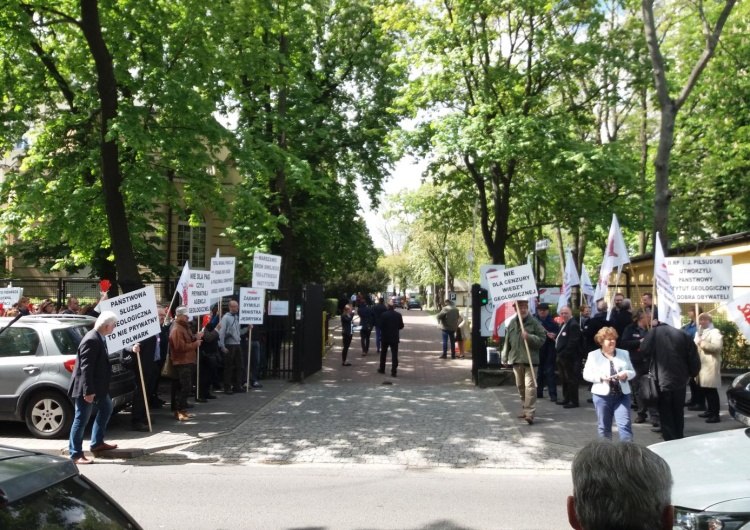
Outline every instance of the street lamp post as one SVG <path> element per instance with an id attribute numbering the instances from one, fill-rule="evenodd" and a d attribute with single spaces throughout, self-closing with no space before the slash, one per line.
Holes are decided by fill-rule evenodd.
<path id="1" fill-rule="evenodd" d="M 448 249 L 447 243 L 444 249 L 445 253 L 445 300 L 449 299 L 449 287 L 448 264 Z"/>

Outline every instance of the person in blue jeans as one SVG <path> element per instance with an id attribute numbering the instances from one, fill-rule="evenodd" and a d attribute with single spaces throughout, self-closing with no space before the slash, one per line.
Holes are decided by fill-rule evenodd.
<path id="1" fill-rule="evenodd" d="M 446 359 L 448 350 L 450 347 L 451 354 L 451 358 L 456 359 L 455 340 L 455 334 L 458 328 L 460 321 L 460 314 L 454 303 L 450 300 L 446 298 L 444 306 L 436 316 L 442 332 L 442 352 L 441 359 Z"/>
<path id="2" fill-rule="evenodd" d="M 589 352 L 583 374 L 584 379 L 592 383 L 592 394 L 598 420 L 598 432 L 600 437 L 612 440 L 612 422 L 616 422 L 621 442 L 628 442 L 633 440 L 631 417 L 631 389 L 628 381 L 632 380 L 635 376 L 635 371 L 632 365 L 627 351 L 615 347 L 617 339 L 617 331 L 612 327 L 603 327 L 595 336 L 595 341 L 601 348 Z"/>
<path id="3" fill-rule="evenodd" d="M 78 465 L 91 464 L 93 460 L 85 457 L 82 446 L 85 429 L 95 406 L 97 410 L 93 425 L 90 448 L 95 457 L 98 453 L 118 448 L 116 444 L 108 444 L 104 441 L 106 430 L 113 408 L 109 393 L 111 369 L 105 337 L 113 332 L 116 326 L 117 317 L 113 312 L 105 311 L 97 319 L 93 329 L 84 336 L 78 347 L 68 394 L 75 402 L 75 413 L 69 439 L 70 458 Z"/>

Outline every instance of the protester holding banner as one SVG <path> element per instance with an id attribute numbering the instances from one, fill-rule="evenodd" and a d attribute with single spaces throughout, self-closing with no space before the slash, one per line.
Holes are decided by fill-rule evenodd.
<path id="1" fill-rule="evenodd" d="M 711 314 L 703 313 L 698 318 L 699 326 L 694 340 L 698 348 L 701 365 L 700 371 L 697 378 L 707 404 L 707 410 L 697 416 L 706 419 L 706 423 L 718 423 L 720 419 L 720 402 L 718 390 L 721 386 L 721 368 L 723 341 L 722 333 L 713 325 Z"/>
<path id="2" fill-rule="evenodd" d="M 530 425 L 534 422 L 537 391 L 533 370 L 539 363 L 539 350 L 544 343 L 547 337 L 544 329 L 537 319 L 530 315 L 528 300 L 518 300 L 516 304 L 519 312 L 507 327 L 502 356 L 503 363 L 512 365 L 516 383 L 522 406 L 522 410 L 517 417 L 524 420 Z M 533 364 L 529 366 L 529 355 Z"/>
<path id="3" fill-rule="evenodd" d="M 175 417 L 180 421 L 187 421 L 194 415 L 186 413 L 190 393 L 192 386 L 192 375 L 196 360 L 196 351 L 201 345 L 202 332 L 194 336 L 189 326 L 188 307 L 181 306 L 176 309 L 176 315 L 174 323 L 169 339 L 171 360 L 177 371 L 179 388 L 175 397 L 176 405 Z"/>

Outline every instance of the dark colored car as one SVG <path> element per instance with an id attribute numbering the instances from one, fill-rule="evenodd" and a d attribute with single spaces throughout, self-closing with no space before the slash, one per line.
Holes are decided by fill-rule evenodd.
<path id="1" fill-rule="evenodd" d="M 750 428 L 750 371 L 735 378 L 727 391 L 728 410 L 730 415 L 736 420 Z"/>
<path id="2" fill-rule="evenodd" d="M 138 530 L 142 527 L 115 501 L 87 478 L 79 474 L 77 466 L 70 459 L 0 445 L 0 527 L 4 530 L 27 530 L 41 528 L 85 528 Z"/>
<path id="3" fill-rule="evenodd" d="M 405 301 L 404 297 L 397 295 L 392 295 L 389 300 L 394 306 L 396 308 L 404 308 L 405 306 Z"/>
<path id="4" fill-rule="evenodd" d="M 420 301 L 415 298 L 410 298 L 407 302 L 407 310 L 413 309 L 417 309 L 422 310 L 422 307 Z"/>
<path id="5" fill-rule="evenodd" d="M 0 335 L 0 420 L 24 421 L 32 435 L 38 438 L 64 438 L 68 436 L 73 419 L 74 406 L 67 393 L 75 363 L 77 347 L 85 334 L 92 329 L 95 322 L 93 317 L 74 315 L 32 315 L 22 317 L 10 326 L 11 318 L 0 318 L 0 329 L 6 328 Z M 109 352 L 112 375 L 110 390 L 114 410 L 121 410 L 131 401 L 135 383 L 135 375 L 121 364 L 120 352 Z"/>

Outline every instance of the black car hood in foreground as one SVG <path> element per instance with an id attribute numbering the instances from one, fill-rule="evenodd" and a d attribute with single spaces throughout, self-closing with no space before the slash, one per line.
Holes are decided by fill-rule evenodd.
<path id="1" fill-rule="evenodd" d="M 72 460 L 34 452 L 4 446 L 0 446 L 0 504 L 9 503 L 29 495 L 43 490 L 53 484 L 78 474 L 78 470 Z"/>

